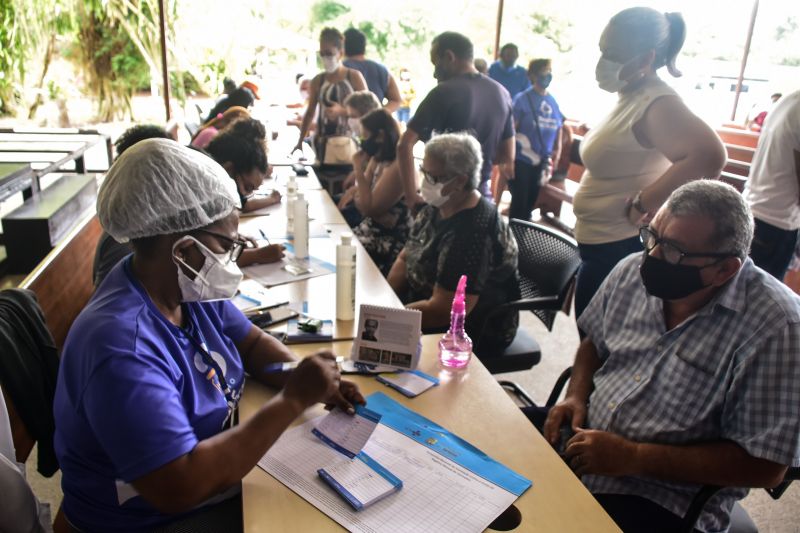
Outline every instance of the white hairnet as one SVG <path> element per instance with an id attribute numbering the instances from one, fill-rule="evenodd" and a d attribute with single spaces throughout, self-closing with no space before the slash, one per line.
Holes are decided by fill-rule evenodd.
<path id="1" fill-rule="evenodd" d="M 220 165 L 206 155 L 166 139 L 148 139 L 137 143 L 122 154 L 111 167 L 98 193 L 97 212 L 102 227 L 117 241 L 124 242 L 134 239 L 158 235 L 180 233 L 206 226 L 230 214 L 240 203 L 235 182 Z"/>

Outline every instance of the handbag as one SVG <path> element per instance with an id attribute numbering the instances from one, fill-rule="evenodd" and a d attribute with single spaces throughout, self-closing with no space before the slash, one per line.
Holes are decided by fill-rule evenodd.
<path id="1" fill-rule="evenodd" d="M 349 136 L 330 136 L 325 139 L 324 152 L 322 163 L 325 165 L 351 165 L 353 157 L 358 149 L 355 139 Z"/>

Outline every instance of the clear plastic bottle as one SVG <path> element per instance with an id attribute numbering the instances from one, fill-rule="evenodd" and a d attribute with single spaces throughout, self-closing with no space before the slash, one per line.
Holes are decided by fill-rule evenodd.
<path id="1" fill-rule="evenodd" d="M 353 234 L 349 232 L 341 233 L 341 243 L 337 246 L 336 253 L 336 318 L 339 320 L 353 320 L 355 308 L 356 254 L 356 249 L 352 242 Z"/>
<path id="2" fill-rule="evenodd" d="M 297 193 L 293 206 L 294 212 L 294 232 L 293 241 L 295 258 L 300 259 L 308 258 L 309 254 L 309 232 L 308 205 L 304 197 L 303 193 Z"/>
<path id="3" fill-rule="evenodd" d="M 449 329 L 439 342 L 439 360 L 442 366 L 448 368 L 456 370 L 466 368 L 470 361 L 472 352 L 473 343 L 465 331 L 465 323 L 466 313 L 465 300 L 466 276 L 462 275 L 458 283 L 451 310 L 451 324 Z"/>
<path id="4" fill-rule="evenodd" d="M 286 197 L 287 207 L 286 211 L 287 219 L 287 236 L 292 237 L 294 236 L 294 204 L 297 194 L 297 185 L 294 174 L 291 174 L 287 183 L 287 192 Z"/>

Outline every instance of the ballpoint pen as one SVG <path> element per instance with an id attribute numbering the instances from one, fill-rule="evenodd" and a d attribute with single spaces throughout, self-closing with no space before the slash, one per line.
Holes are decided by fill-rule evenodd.
<path id="1" fill-rule="evenodd" d="M 301 361 L 291 361 L 293 362 L 274 363 L 268 364 L 263 367 L 263 373 L 278 373 L 290 371 L 295 369 L 299 365 Z M 338 365 L 342 363 L 346 358 L 342 356 L 337 356 L 334 362 Z"/>
<path id="2" fill-rule="evenodd" d="M 259 233 L 260 233 L 262 237 L 267 243 L 269 246 L 270 242 L 269 239 L 263 229 L 259 229 Z"/>

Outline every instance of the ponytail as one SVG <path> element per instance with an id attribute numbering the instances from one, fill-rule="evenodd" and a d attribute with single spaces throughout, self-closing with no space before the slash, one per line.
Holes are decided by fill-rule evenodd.
<path id="1" fill-rule="evenodd" d="M 676 64 L 677 56 L 681 49 L 685 41 L 686 35 L 686 26 L 684 18 L 680 13 L 675 12 L 665 13 L 669 29 L 669 42 L 666 50 L 665 63 L 670 74 L 674 77 L 678 77 L 682 76 L 681 71 L 677 69 Z"/>

